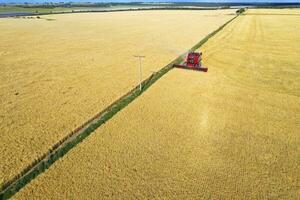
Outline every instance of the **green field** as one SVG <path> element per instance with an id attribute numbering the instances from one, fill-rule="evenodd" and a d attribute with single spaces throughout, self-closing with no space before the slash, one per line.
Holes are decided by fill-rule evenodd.
<path id="1" fill-rule="evenodd" d="M 75 7 L 76 8 L 65 8 L 61 7 L 51 8 L 24 8 L 17 6 L 0 6 L 0 13 L 15 13 L 19 12 L 26 13 L 43 13 L 58 12 L 67 11 L 71 12 L 72 10 L 73 9 L 78 9 Z"/>

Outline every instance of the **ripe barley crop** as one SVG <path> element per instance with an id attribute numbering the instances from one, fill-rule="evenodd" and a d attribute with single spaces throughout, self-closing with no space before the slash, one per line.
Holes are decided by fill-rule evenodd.
<path id="1" fill-rule="evenodd" d="M 138 98 L 63 158 L 57 162 L 45 173 L 38 177 L 16 195 L 17 199 L 33 198 L 72 199 L 80 198 L 93 199 L 190 199 L 297 199 L 299 183 L 299 152 L 300 140 L 299 131 L 300 105 L 299 66 L 300 28 L 299 17 L 291 14 L 300 10 L 250 10 L 248 15 L 239 17 L 206 43 L 202 49 L 205 57 L 204 63 L 209 69 L 209 73 L 203 73 L 178 69 L 173 69 Z"/>
<path id="2" fill-rule="evenodd" d="M 43 16 L 41 20 L 16 18 L 0 19 L 0 95 L 1 99 L 0 104 L 0 153 L 0 186 L 17 174 L 37 158 L 48 151 L 50 147 L 84 122 L 135 86 L 138 80 L 137 73 L 137 63 L 133 55 L 140 54 L 147 56 L 143 63 L 143 79 L 162 67 L 192 46 L 208 34 L 233 17 L 234 10 L 222 10 L 218 11 L 160 11 L 68 14 Z M 188 21 L 193 21 L 194 27 L 188 27 Z M 48 17 L 54 20 L 43 20 Z"/>

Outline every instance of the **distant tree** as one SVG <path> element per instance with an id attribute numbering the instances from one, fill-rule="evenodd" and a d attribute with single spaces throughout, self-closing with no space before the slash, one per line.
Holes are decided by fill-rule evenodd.
<path id="1" fill-rule="evenodd" d="M 237 15 L 242 14 L 245 10 L 245 8 L 241 8 L 237 10 L 236 13 Z"/>

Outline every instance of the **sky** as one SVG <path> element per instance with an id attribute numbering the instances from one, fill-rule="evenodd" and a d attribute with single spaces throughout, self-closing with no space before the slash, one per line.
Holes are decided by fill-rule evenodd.
<path id="1" fill-rule="evenodd" d="M 247 3 L 252 2 L 263 2 L 263 3 L 267 2 L 271 2 L 273 3 L 277 2 L 278 3 L 282 3 L 286 2 L 287 3 L 292 2 L 296 2 L 300 3 L 300 0 L 0 0 L 0 3 L 25 3 L 23 2 L 34 3 L 53 2 L 132 2 L 136 1 L 141 2 L 239 2 L 239 3 L 243 2 Z"/>

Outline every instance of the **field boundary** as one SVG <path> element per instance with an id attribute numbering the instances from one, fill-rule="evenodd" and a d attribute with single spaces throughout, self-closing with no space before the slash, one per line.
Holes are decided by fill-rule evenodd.
<path id="1" fill-rule="evenodd" d="M 23 12 L 18 13 L 16 12 L 12 12 L 11 16 L 9 13 L 5 14 L 3 13 L 2 15 L 0 12 L 0 18 L 15 17 L 25 17 L 29 16 L 33 17 L 36 16 L 49 15 L 66 14 L 85 13 L 99 13 L 116 12 L 120 12 L 139 11 L 144 11 L 163 10 L 188 10 L 193 11 L 214 10 L 231 9 L 236 10 L 236 8 L 213 8 L 215 7 L 209 8 L 211 7 L 203 8 L 197 8 L 179 7 L 155 7 L 151 8 L 136 8 L 118 9 L 98 10 L 76 10 L 64 11 L 44 12 L 39 13 L 27 12 L 29 13 Z"/>
<path id="2" fill-rule="evenodd" d="M 183 61 L 186 53 L 184 53 L 178 57 L 170 63 L 158 71 L 154 73 L 142 82 L 142 88 L 141 92 L 138 85 L 115 101 L 106 108 L 84 123 L 78 127 L 61 140 L 52 146 L 52 148 L 33 162 L 12 179 L 4 184 L 1 188 L 0 195 L 0 200 L 7 199 L 11 197 L 32 180 L 42 173 L 47 169 L 56 161 L 63 156 L 70 150 L 82 141 L 103 124 L 113 117 L 117 113 L 124 108 L 130 103 L 144 92 L 153 84 L 173 68 L 173 64 L 177 64 Z M 220 31 L 227 25 L 239 16 L 235 16 L 217 29 L 209 34 L 189 50 L 194 51 L 199 48 L 213 36 Z"/>

